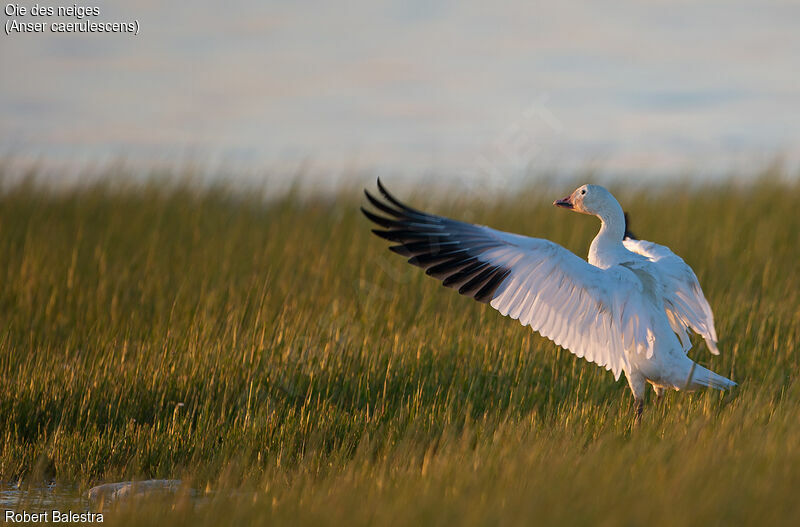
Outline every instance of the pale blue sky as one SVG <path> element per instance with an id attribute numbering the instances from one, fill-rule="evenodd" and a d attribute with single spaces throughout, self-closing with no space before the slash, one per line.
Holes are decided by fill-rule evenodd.
<path id="1" fill-rule="evenodd" d="M 457 1 L 217 2 L 198 0 L 191 2 L 99 2 L 101 22 L 140 20 L 141 35 L 0 35 L 0 153 L 53 165 L 95 163 L 121 157 L 140 164 L 188 161 L 236 169 L 291 171 L 302 165 L 313 174 L 340 174 L 354 169 L 417 176 L 428 173 L 488 178 L 530 169 L 567 171 L 591 168 L 612 174 L 708 174 L 759 167 L 780 155 L 790 170 L 800 166 L 800 3 L 745 1 L 486 2 L 475 0 Z"/>

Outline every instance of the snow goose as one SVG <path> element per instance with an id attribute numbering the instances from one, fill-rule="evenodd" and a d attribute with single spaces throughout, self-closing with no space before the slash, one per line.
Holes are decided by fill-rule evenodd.
<path id="1" fill-rule="evenodd" d="M 646 384 L 650 383 L 660 399 L 665 389 L 683 390 L 710 387 L 724 390 L 736 384 L 694 362 L 686 355 L 691 346 L 687 329 L 702 336 L 713 355 L 719 353 L 712 312 L 692 269 L 668 248 L 627 235 L 625 214 L 617 200 L 603 186 L 584 184 L 565 198 L 555 201 L 554 206 L 599 217 L 601 229 L 590 245 L 588 262 L 552 241 L 508 233 L 419 211 L 394 198 L 378 180 L 382 201 L 365 190 L 367 199 L 382 215 L 361 208 L 364 215 L 382 228 L 372 232 L 397 244 L 388 248 L 460 293 L 486 304 L 540 333 L 562 347 L 613 372 L 616 380 L 624 371 L 634 397 L 636 421 L 642 415 Z"/>

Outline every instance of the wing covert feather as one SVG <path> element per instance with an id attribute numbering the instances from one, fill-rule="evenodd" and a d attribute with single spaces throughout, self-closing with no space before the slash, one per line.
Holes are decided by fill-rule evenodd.
<path id="1" fill-rule="evenodd" d="M 660 273 L 666 287 L 664 298 L 665 310 L 672 329 L 677 335 L 685 352 L 692 346 L 686 329 L 690 329 L 703 338 L 712 354 L 718 355 L 717 339 L 712 310 L 703 293 L 696 275 L 688 264 L 666 247 L 649 241 L 626 239 L 622 241 L 627 249 L 646 257 L 653 262 Z"/>

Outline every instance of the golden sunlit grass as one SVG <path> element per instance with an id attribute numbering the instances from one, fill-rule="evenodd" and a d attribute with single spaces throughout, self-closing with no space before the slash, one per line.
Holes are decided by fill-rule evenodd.
<path id="1" fill-rule="evenodd" d="M 557 347 L 491 309 L 454 294 L 389 252 L 358 211 L 360 191 L 355 186 L 325 198 L 291 193 L 267 200 L 256 194 L 210 187 L 102 184 L 50 193 L 34 184 L 12 184 L 0 196 L 0 481 L 52 478 L 85 490 L 93 484 L 132 478 L 181 478 L 200 496 L 155 501 L 107 510 L 106 522 L 209 525 L 278 522 L 297 524 L 644 524 L 663 525 L 736 523 L 793 524 L 800 516 L 800 366 L 800 183 L 766 177 L 750 185 L 610 187 L 630 213 L 637 236 L 668 245 L 695 269 L 715 313 L 722 355 L 714 358 L 698 340 L 691 356 L 741 385 L 731 392 L 671 393 L 662 406 L 649 405 L 640 428 L 631 431 L 632 404 L 625 382 Z M 552 183 L 489 199 L 471 193 L 442 200 L 415 193 L 408 201 L 459 218 L 553 240 L 584 256 L 597 227 L 596 220 L 554 209 L 549 204 L 574 186 Z"/>

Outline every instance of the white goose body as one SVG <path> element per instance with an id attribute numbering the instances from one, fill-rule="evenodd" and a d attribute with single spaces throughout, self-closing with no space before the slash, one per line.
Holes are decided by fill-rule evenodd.
<path id="1" fill-rule="evenodd" d="M 725 390 L 735 383 L 693 362 L 686 354 L 691 347 L 687 330 L 691 329 L 703 337 L 712 353 L 718 354 L 713 315 L 691 268 L 667 248 L 650 242 L 625 238 L 625 218 L 621 206 L 605 188 L 595 185 L 584 185 L 553 205 L 600 217 L 601 230 L 591 243 L 588 262 L 551 241 L 517 235 L 428 214 L 401 204 L 378 181 L 379 188 L 387 201 L 379 201 L 367 192 L 367 197 L 374 206 L 391 217 L 379 216 L 362 209 L 367 217 L 387 230 L 374 230 L 379 236 L 400 243 L 389 248 L 409 258 L 409 263 L 422 267 L 431 275 L 463 294 L 489 304 L 503 314 L 518 320 L 573 353 L 612 371 L 617 379 L 624 371 L 636 401 L 637 417 L 641 414 L 647 381 L 661 395 L 664 389 L 695 389 L 704 385 Z"/>

